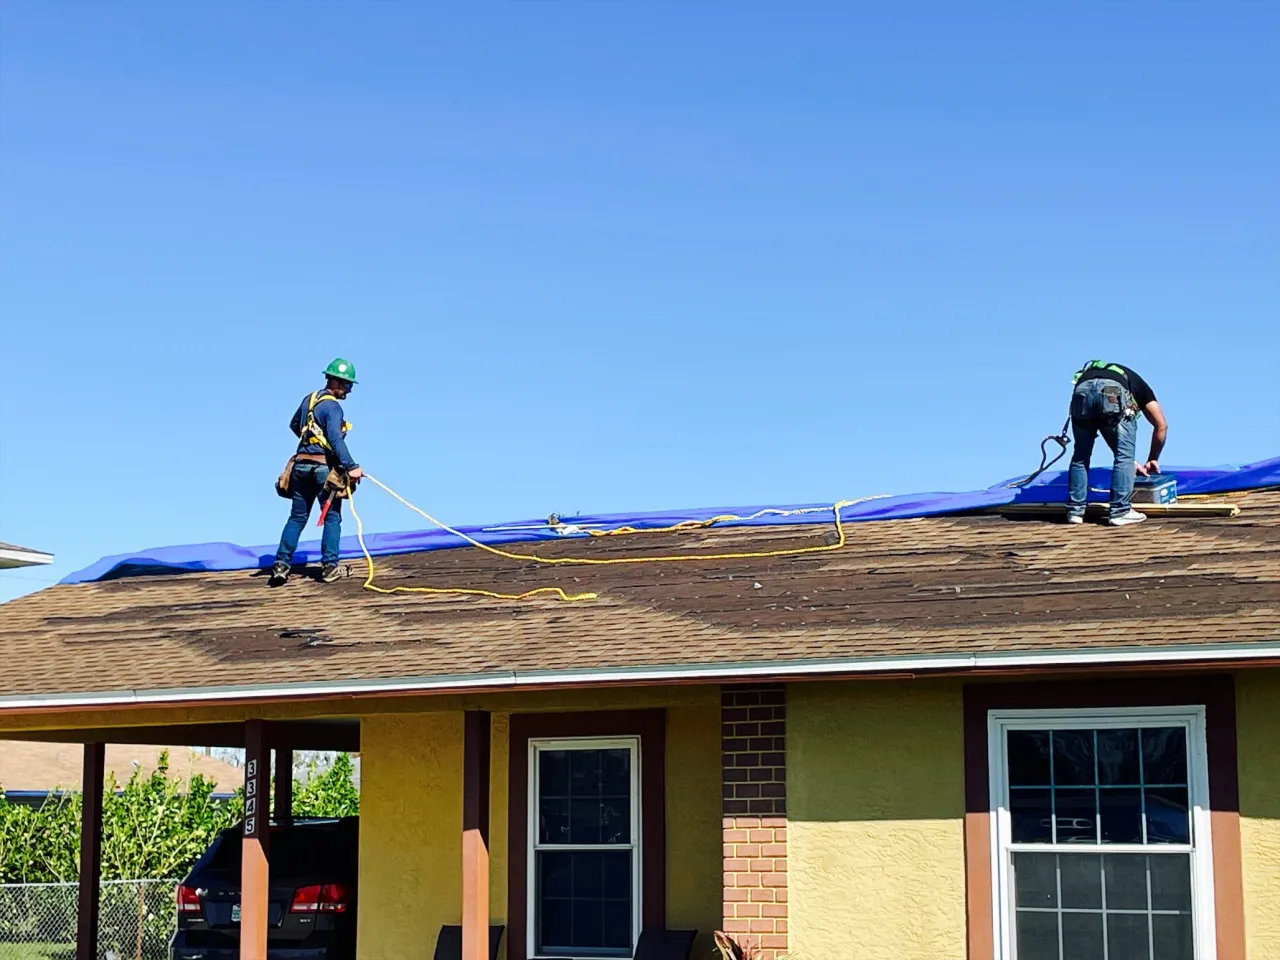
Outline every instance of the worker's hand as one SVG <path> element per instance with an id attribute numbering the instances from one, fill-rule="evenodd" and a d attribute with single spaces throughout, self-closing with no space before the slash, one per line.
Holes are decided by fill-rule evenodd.
<path id="1" fill-rule="evenodd" d="M 348 479 L 350 483 L 354 484 L 364 477 L 363 470 L 359 467 L 356 467 L 348 472 Z"/>
<path id="2" fill-rule="evenodd" d="M 1157 460 L 1152 459 L 1143 464 L 1138 464 L 1136 469 L 1139 474 L 1145 477 L 1160 474 L 1160 467 Z"/>

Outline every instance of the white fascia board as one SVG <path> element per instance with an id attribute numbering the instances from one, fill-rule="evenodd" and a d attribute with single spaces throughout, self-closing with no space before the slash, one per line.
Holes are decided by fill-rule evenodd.
<path id="1" fill-rule="evenodd" d="M 496 673 L 426 677 L 182 688 L 0 697 L 0 713 L 206 703 L 298 700 L 399 695 L 436 694 L 525 689 L 672 683 L 726 683 L 768 679 L 873 678 L 880 675 L 905 673 L 964 672 L 1010 669 L 1067 669 L 1091 666 L 1140 666 L 1197 663 L 1208 667 L 1280 659 L 1280 640 L 1238 644 L 1208 644 L 1171 647 L 1142 647 L 927 655 L 886 658 L 846 658 L 800 661 L 774 660 L 765 662 Z"/>

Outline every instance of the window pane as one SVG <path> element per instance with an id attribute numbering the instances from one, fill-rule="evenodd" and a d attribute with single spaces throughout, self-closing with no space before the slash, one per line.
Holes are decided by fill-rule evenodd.
<path id="1" fill-rule="evenodd" d="M 1110 910 L 1147 910 L 1146 854 L 1117 854 L 1104 856 L 1106 894 L 1106 907 Z"/>
<path id="2" fill-rule="evenodd" d="M 1189 855 L 1174 854 L 1149 856 L 1151 881 L 1152 909 L 1159 911 L 1178 911 L 1185 912 L 1189 915 L 1192 909 L 1192 903 Z"/>
<path id="3" fill-rule="evenodd" d="M 1181 915 L 1157 915 L 1152 918 L 1155 950 L 1154 960 L 1193 960 L 1194 952 L 1192 916 L 1188 913 Z"/>
<path id="4" fill-rule="evenodd" d="M 546 953 L 568 953 L 629 957 L 632 945 L 632 851 L 538 851 L 537 856 L 537 926 L 539 951 Z"/>
<path id="5" fill-rule="evenodd" d="M 1017 907 L 1056 908 L 1058 900 L 1057 893 L 1056 854 L 1014 853 L 1013 858 L 1015 900 Z"/>
<path id="6" fill-rule="evenodd" d="M 601 842 L 611 844 L 630 844 L 630 807 L 628 797 L 605 797 L 601 803 L 600 826 Z"/>
<path id="7" fill-rule="evenodd" d="M 1092 730 L 1056 730 L 1052 732 L 1054 775 L 1054 785 L 1091 785 L 1095 783 L 1094 736 Z"/>
<path id="8" fill-rule="evenodd" d="M 569 826 L 569 801 L 562 799 L 543 799 L 540 804 L 540 834 L 539 843 L 568 843 L 570 839 Z"/>
<path id="9" fill-rule="evenodd" d="M 1016 916 L 1017 960 L 1059 960 L 1057 914 L 1052 912 L 1031 912 L 1019 910 Z"/>
<path id="10" fill-rule="evenodd" d="M 1107 918 L 1107 936 L 1109 956 L 1131 960 L 1150 960 L 1148 918 L 1146 914 L 1126 914 L 1108 913 Z"/>
<path id="11" fill-rule="evenodd" d="M 1055 791 L 1057 843 L 1070 843 L 1074 842 L 1097 843 L 1096 806 L 1096 792 L 1092 789 L 1059 789 Z"/>
<path id="12" fill-rule="evenodd" d="M 1101 913 L 1063 913 L 1062 918 L 1062 960 L 1099 960 L 1104 956 L 1103 945 L 1103 919 Z"/>
<path id="13" fill-rule="evenodd" d="M 598 798 L 578 799 L 571 800 L 570 817 L 570 842 L 574 844 L 597 844 L 601 842 L 601 805 Z"/>
<path id="14" fill-rule="evenodd" d="M 1059 857 L 1059 867 L 1061 874 L 1061 895 L 1063 908 L 1091 909 L 1102 910 L 1102 865 L 1100 856 L 1085 854 L 1078 855 L 1069 854 Z"/>
<path id="15" fill-rule="evenodd" d="M 1137 785 L 1141 783 L 1139 764 L 1139 731 L 1135 729 L 1104 729 L 1097 732 L 1098 781 L 1102 784 L 1127 785 Z"/>
<path id="16" fill-rule="evenodd" d="M 580 947 L 605 947 L 603 924 L 603 901 L 578 901 L 574 902 L 573 925 L 573 936 L 572 945 Z"/>
<path id="17" fill-rule="evenodd" d="M 544 897 L 567 898 L 572 897 L 573 855 L 569 853 L 560 853 L 546 852 L 539 855 L 540 861 L 540 890 Z"/>
<path id="18" fill-rule="evenodd" d="M 1142 733 L 1144 782 L 1150 784 L 1187 784 L 1186 732 L 1183 727 L 1169 728 L 1143 729 Z"/>
<path id="19" fill-rule="evenodd" d="M 620 948 L 628 951 L 632 941 L 632 915 L 630 902 L 612 901 L 605 901 L 603 905 L 603 943 L 605 947 Z"/>
<path id="20" fill-rule="evenodd" d="M 1052 843 L 1051 822 L 1051 799 L 1049 790 L 1036 790 L 1014 789 L 1010 791 L 1010 813 L 1012 829 L 1012 840 L 1016 843 Z"/>
<path id="21" fill-rule="evenodd" d="M 1051 784 L 1049 759 L 1050 745 L 1048 731 L 1034 731 L 1014 730 L 1007 733 L 1008 763 L 1008 777 L 1010 786 L 1047 786 Z"/>
<path id="22" fill-rule="evenodd" d="M 572 900 L 542 900 L 539 916 L 539 940 L 541 944 L 565 947 L 571 946 L 573 940 L 572 933 L 572 919 L 573 907 Z"/>
<path id="23" fill-rule="evenodd" d="M 567 751 L 539 751 L 539 785 L 540 795 L 544 797 L 567 797 L 569 793 L 569 759 Z"/>
<path id="24" fill-rule="evenodd" d="M 573 796 L 599 796 L 601 784 L 601 750 L 575 750 L 570 752 L 570 788 Z"/>
<path id="25" fill-rule="evenodd" d="M 602 764 L 602 791 L 605 796 L 629 796 L 631 787 L 630 782 L 630 751 L 625 749 L 615 749 L 603 751 Z"/>
<path id="26" fill-rule="evenodd" d="M 1100 820 L 1102 841 L 1112 843 L 1142 843 L 1141 821 L 1142 813 L 1141 808 L 1142 798 L 1140 789 L 1113 788 L 1100 790 Z"/>
<path id="27" fill-rule="evenodd" d="M 1146 807 L 1148 843 L 1190 843 L 1190 835 L 1187 788 L 1153 788 L 1146 791 Z"/>

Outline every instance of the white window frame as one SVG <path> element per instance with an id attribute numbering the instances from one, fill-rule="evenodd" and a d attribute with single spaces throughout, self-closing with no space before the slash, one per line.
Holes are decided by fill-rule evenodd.
<path id="1" fill-rule="evenodd" d="M 1216 933 L 1205 717 L 1204 706 L 1173 706 L 1169 707 L 990 710 L 988 716 L 988 742 L 993 926 L 996 960 L 1017 960 L 1013 934 L 1014 902 L 1011 879 L 1011 854 L 1020 851 L 1072 853 L 1097 852 L 1097 847 L 1078 844 L 1016 844 L 1012 843 L 1005 747 L 1007 731 L 1022 729 L 1096 729 L 1165 726 L 1182 726 L 1186 731 L 1191 845 L 1158 844 L 1159 851 L 1191 853 L 1192 913 L 1195 960 L 1216 960 Z M 1105 844 L 1106 853 L 1150 853 L 1153 845 L 1133 844 Z"/>
<path id="2" fill-rule="evenodd" d="M 581 738 L 535 739 L 528 740 L 528 779 L 527 881 L 526 886 L 527 934 L 526 955 L 532 960 L 566 956 L 562 951 L 552 955 L 538 952 L 537 906 L 538 902 L 537 872 L 537 853 L 544 850 L 580 851 L 585 850 L 619 851 L 625 849 L 632 850 L 632 934 L 631 951 L 635 949 L 641 931 L 642 907 L 643 819 L 641 815 L 642 799 L 640 790 L 641 742 L 639 737 L 622 737 L 610 738 L 585 737 Z M 539 825 L 538 806 L 540 771 L 539 751 L 626 749 L 631 753 L 630 774 L 630 812 L 631 842 L 629 848 L 621 844 L 539 844 Z"/>

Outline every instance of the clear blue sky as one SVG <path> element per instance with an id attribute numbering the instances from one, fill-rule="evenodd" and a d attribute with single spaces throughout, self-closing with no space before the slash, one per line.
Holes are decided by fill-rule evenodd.
<path id="1" fill-rule="evenodd" d="M 0 538 L 57 553 L 55 568 L 0 573 L 0 599 L 115 552 L 189 541 L 274 542 L 287 510 L 270 487 L 291 446 L 289 414 L 335 353 L 355 362 L 362 383 L 347 406 L 353 453 L 375 475 L 454 522 L 494 521 L 577 511 L 816 501 L 877 493 L 981 487 L 1034 467 L 1039 439 L 1062 423 L 1072 369 L 1094 356 L 1130 363 L 1152 382 L 1172 422 L 1166 463 L 1246 462 L 1280 453 L 1276 392 L 1280 336 L 1280 4 L 972 4 L 525 2 L 454 4 L 118 2 L 7 2 L 0 14 L 0 299 L 4 412 Z M 360 501 L 374 529 L 416 528 L 418 519 L 372 489 Z"/>

